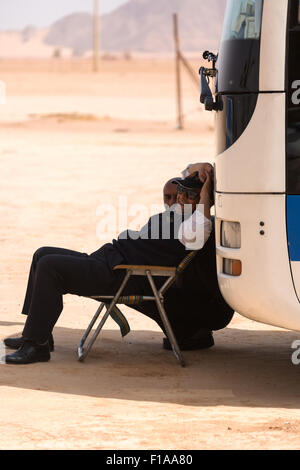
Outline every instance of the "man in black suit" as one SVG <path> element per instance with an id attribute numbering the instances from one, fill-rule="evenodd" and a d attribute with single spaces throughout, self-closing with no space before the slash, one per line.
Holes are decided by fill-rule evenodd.
<path id="1" fill-rule="evenodd" d="M 16 352 L 5 357 L 6 364 L 23 364 L 48 361 L 53 347 L 52 331 L 63 309 L 63 295 L 68 293 L 88 297 L 95 295 L 113 295 L 121 284 L 125 274 L 112 268 L 120 264 L 130 264 L 176 266 L 187 255 L 183 222 L 181 214 L 175 214 L 170 219 L 170 237 L 165 238 L 160 230 L 159 237 L 151 238 L 153 222 L 158 220 L 161 227 L 170 213 L 166 212 L 157 216 L 151 217 L 138 238 L 130 236 L 130 230 L 125 238 L 124 233 L 116 240 L 105 245 L 91 255 L 61 248 L 44 247 L 36 251 L 33 257 L 22 313 L 27 314 L 27 318 L 21 338 L 6 338 L 5 343 L 8 347 L 17 348 Z M 199 179 L 179 180 L 174 181 L 178 186 L 177 201 L 182 210 L 186 204 L 192 205 L 192 212 L 196 214 L 199 203 L 204 205 L 203 224 L 210 215 L 212 176 L 207 173 L 204 185 Z M 177 310 L 174 314 L 174 318 L 169 318 L 179 337 L 179 346 L 186 348 L 184 342 L 190 339 L 182 336 L 182 331 L 195 331 L 195 324 L 189 320 L 189 314 L 184 315 L 186 319 Z M 125 288 L 124 295 L 136 294 L 151 295 L 147 281 L 140 277 L 132 277 Z M 179 295 L 177 291 L 166 297 L 166 309 L 169 317 L 173 317 L 174 297 L 179 299 L 176 304 L 184 306 L 183 288 Z M 198 347 L 210 347 L 208 336 L 200 334 L 199 338 L 192 341 L 192 349 Z M 148 312 L 147 308 L 141 311 L 158 322 L 163 329 L 159 315 L 155 310 Z M 208 231 L 203 241 L 202 248 L 210 234 Z M 169 342 L 165 339 L 164 348 L 169 349 Z M 213 247 L 209 250 L 210 258 L 214 255 Z M 165 280 L 157 278 L 158 287 Z M 196 312 L 191 312 L 198 320 Z M 201 270 L 207 269 L 204 263 Z M 199 299 L 199 308 L 203 299 Z M 184 322 L 187 328 L 181 328 Z M 196 294 L 192 288 L 191 293 Z M 168 297 L 170 306 L 168 310 Z"/>
<path id="2" fill-rule="evenodd" d="M 215 344 L 212 331 L 223 329 L 231 322 L 234 312 L 226 303 L 220 291 L 217 278 L 216 261 L 216 253 L 214 223 L 214 217 L 210 217 L 210 208 L 213 203 L 213 185 L 212 184 L 206 193 L 206 201 L 203 193 L 202 201 L 204 205 L 206 219 L 205 226 L 206 234 L 204 234 L 203 246 L 197 247 L 185 240 L 182 234 L 180 238 L 182 243 L 188 248 L 199 251 L 176 283 L 169 288 L 164 297 L 164 306 L 181 350 L 197 350 L 211 347 Z M 208 163 L 196 163 L 188 166 L 182 173 L 183 179 L 174 178 L 169 181 L 172 185 L 167 190 L 170 194 L 179 183 L 179 187 L 188 182 L 190 177 L 196 174 L 202 183 L 205 182 L 208 173 L 213 183 L 213 166 Z M 145 302 L 140 305 L 131 307 L 152 318 L 164 329 L 155 302 Z M 202 230 L 202 216 L 196 209 L 193 214 L 183 225 L 186 230 L 186 235 L 190 234 L 190 239 L 197 228 L 197 215 L 200 219 L 199 229 Z M 177 201 L 185 204 L 192 202 L 186 199 L 187 193 L 177 195 Z M 162 342 L 165 349 L 171 350 L 171 344 L 166 336 Z M 172 200 L 172 196 L 169 196 L 168 200 Z M 189 225 L 193 225 L 192 231 Z"/>

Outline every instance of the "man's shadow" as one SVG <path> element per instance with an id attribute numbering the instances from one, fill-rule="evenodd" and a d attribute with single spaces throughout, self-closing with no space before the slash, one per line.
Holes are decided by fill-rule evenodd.
<path id="1" fill-rule="evenodd" d="M 214 406 L 218 405 L 264 407 L 300 408 L 300 366 L 292 364 L 292 355 L 296 351 L 290 347 L 294 340 L 300 339 L 300 333 L 278 330 L 270 331 L 259 331 L 229 328 L 214 333 L 216 346 L 208 350 L 183 352 L 187 367 L 181 368 L 171 351 L 162 350 L 162 333 L 150 331 L 133 331 L 122 340 L 118 330 L 106 330 L 102 331 L 85 361 L 81 363 L 77 361 L 77 346 L 83 333 L 83 330 L 56 327 L 54 331 L 55 350 L 52 354 L 50 362 L 18 366 L 1 364 L 1 385 L 69 394 L 139 401 L 148 401 L 198 406 Z"/>

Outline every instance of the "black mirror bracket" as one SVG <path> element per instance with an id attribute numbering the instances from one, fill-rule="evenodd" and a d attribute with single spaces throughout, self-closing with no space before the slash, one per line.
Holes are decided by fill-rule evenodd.
<path id="1" fill-rule="evenodd" d="M 213 65 L 212 68 L 201 67 L 199 71 L 200 76 L 201 80 L 201 89 L 200 102 L 205 105 L 205 110 L 210 111 L 222 111 L 223 107 L 222 101 L 218 99 L 215 102 L 209 85 L 210 78 L 215 78 L 217 75 L 217 70 L 215 66 L 218 56 L 206 50 L 203 54 L 203 58 L 209 62 L 212 62 Z"/>

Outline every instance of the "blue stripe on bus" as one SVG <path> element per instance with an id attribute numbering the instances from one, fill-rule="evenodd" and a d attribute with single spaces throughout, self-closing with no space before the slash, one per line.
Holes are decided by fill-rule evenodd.
<path id="1" fill-rule="evenodd" d="M 300 196 L 296 195 L 287 196 L 287 230 L 290 261 L 300 261 Z"/>

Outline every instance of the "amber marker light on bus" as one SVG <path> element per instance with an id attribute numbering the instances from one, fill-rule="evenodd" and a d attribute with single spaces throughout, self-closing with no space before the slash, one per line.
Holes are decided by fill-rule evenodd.
<path id="1" fill-rule="evenodd" d="M 242 264 L 240 260 L 230 259 L 223 258 L 223 273 L 232 276 L 240 276 L 242 272 Z"/>

